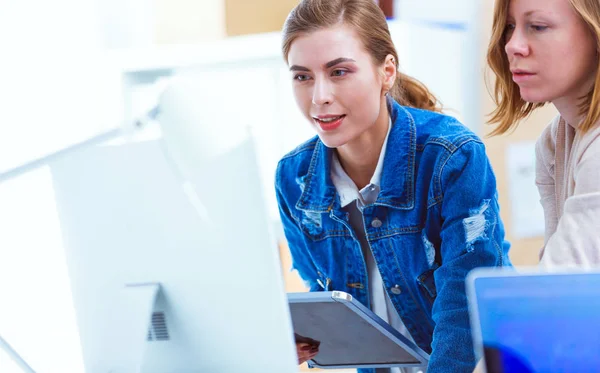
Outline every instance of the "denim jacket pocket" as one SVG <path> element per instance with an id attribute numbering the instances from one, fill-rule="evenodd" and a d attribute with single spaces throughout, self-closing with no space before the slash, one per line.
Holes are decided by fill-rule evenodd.
<path id="1" fill-rule="evenodd" d="M 437 290 L 435 285 L 434 272 L 440 267 L 436 264 L 434 264 L 434 267 L 428 270 L 423 273 L 416 279 L 422 294 L 426 297 L 424 298 L 428 299 L 432 304 L 437 296 Z"/>

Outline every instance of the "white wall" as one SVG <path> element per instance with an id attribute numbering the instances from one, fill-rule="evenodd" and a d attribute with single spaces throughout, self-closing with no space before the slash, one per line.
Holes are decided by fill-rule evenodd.
<path id="1" fill-rule="evenodd" d="M 395 13 L 402 26 L 394 33 L 399 51 L 400 66 L 411 75 L 423 82 L 442 102 L 448 114 L 453 115 L 475 131 L 480 132 L 482 128 L 481 117 L 481 96 L 486 93 L 481 91 L 482 67 L 480 63 L 481 52 L 480 47 L 481 7 L 480 0 L 447 1 L 441 0 L 397 0 Z"/>
<path id="2" fill-rule="evenodd" d="M 119 97 L 113 93 L 119 89 L 119 82 L 114 75 L 108 75 L 106 65 L 98 53 L 101 42 L 94 16 L 94 3 L 89 0 L 59 0 L 50 2 L 38 0 L 0 1 L 0 44 L 2 48 L 2 57 L 0 61 L 0 139 L 0 172 L 27 160 L 56 150 L 66 145 L 86 138 L 114 124 L 117 119 L 115 109 L 119 104 Z"/>
<path id="3" fill-rule="evenodd" d="M 173 43 L 192 43 L 202 41 L 220 39 L 226 37 L 225 13 L 225 0 L 153 0 L 156 8 L 155 15 L 155 25 L 154 36 L 156 43 L 160 44 Z"/>

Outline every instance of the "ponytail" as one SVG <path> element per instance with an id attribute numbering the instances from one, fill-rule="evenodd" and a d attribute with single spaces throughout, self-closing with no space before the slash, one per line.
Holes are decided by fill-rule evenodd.
<path id="1" fill-rule="evenodd" d="M 396 100 L 401 105 L 438 112 L 442 110 L 441 104 L 437 99 L 427 88 L 424 84 L 414 78 L 411 77 L 398 71 L 395 83 L 389 93 L 395 101 Z"/>

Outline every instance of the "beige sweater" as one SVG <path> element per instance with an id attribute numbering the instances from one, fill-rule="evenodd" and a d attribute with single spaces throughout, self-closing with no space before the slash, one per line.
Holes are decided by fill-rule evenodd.
<path id="1" fill-rule="evenodd" d="M 541 265 L 546 268 L 567 267 L 576 267 L 587 268 L 600 266 L 600 124 L 583 135 L 558 116 L 543 132 L 536 145 L 536 182 L 540 195 L 545 217 L 545 243 L 540 253 Z"/>

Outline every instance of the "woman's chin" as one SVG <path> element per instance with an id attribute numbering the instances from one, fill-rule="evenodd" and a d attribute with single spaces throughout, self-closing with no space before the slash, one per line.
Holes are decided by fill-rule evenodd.
<path id="1" fill-rule="evenodd" d="M 537 98 L 533 97 L 534 98 L 526 97 L 522 97 L 523 101 L 527 102 L 525 103 L 536 104 L 545 103 L 549 101 L 546 99 L 541 98 Z"/>
<path id="2" fill-rule="evenodd" d="M 545 103 L 551 101 L 547 94 L 546 94 L 539 92 L 527 90 L 522 89 L 520 92 L 521 99 L 526 102 L 529 103 L 536 104 L 541 103 Z"/>
<path id="3" fill-rule="evenodd" d="M 318 135 L 321 141 L 326 147 L 331 148 L 337 148 L 344 145 L 347 141 L 346 139 L 343 139 L 339 136 L 335 136 L 319 133 Z"/>

